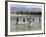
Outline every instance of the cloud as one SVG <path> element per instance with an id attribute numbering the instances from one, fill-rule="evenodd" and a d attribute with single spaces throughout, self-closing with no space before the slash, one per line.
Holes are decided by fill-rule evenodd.
<path id="1" fill-rule="evenodd" d="M 35 6 L 31 5 L 32 6 L 28 5 L 19 5 L 11 4 L 11 12 L 20 11 L 31 11 L 35 12 L 36 10 L 36 12 L 40 11 L 41 12 L 42 11 L 41 6 L 39 6 L 33 5 Z"/>

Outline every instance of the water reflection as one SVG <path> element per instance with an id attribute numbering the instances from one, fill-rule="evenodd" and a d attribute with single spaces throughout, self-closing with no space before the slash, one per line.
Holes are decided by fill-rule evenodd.
<path id="1" fill-rule="evenodd" d="M 11 16 L 11 31 L 26 31 L 27 30 L 28 31 L 28 30 L 40 30 L 41 29 L 41 16 Z M 37 27 L 36 26 L 37 26 Z M 36 28 L 35 28 L 36 27 Z"/>

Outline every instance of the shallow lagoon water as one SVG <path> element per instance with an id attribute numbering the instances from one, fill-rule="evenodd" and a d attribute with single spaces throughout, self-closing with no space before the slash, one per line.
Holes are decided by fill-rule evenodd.
<path id="1" fill-rule="evenodd" d="M 29 16 L 11 16 L 10 20 L 11 18 L 11 27 L 10 27 L 12 32 L 16 32 L 25 31 L 32 31 L 41 30 L 41 24 L 42 20 L 41 19 L 42 19 L 40 15 L 27 15 Z M 27 18 L 31 18 L 31 22 L 32 24 L 27 23 L 29 24 L 16 24 L 16 18 L 18 17 L 18 19 L 21 19 L 18 21 L 21 21 L 22 18 L 25 18 L 26 21 Z M 40 17 L 40 22 L 39 23 L 39 19 Z M 34 17 L 34 22 L 33 20 Z"/>

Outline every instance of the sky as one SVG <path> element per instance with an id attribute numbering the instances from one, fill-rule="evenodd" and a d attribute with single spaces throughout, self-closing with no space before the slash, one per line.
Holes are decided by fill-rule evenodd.
<path id="1" fill-rule="evenodd" d="M 19 5 L 11 4 L 10 8 L 11 12 L 19 11 L 23 11 L 26 12 L 27 11 L 32 12 L 30 11 L 37 12 L 41 12 L 42 11 L 41 6 L 39 6 L 33 5 L 35 6 L 31 5 L 32 6 L 28 5 Z"/>

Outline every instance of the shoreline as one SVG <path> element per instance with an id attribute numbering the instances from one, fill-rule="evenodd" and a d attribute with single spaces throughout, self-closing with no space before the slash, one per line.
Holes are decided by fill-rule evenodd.
<path id="1" fill-rule="evenodd" d="M 9 14 L 12 16 L 43 16 L 41 15 L 32 15 L 31 13 L 31 15 L 19 14 Z"/>

